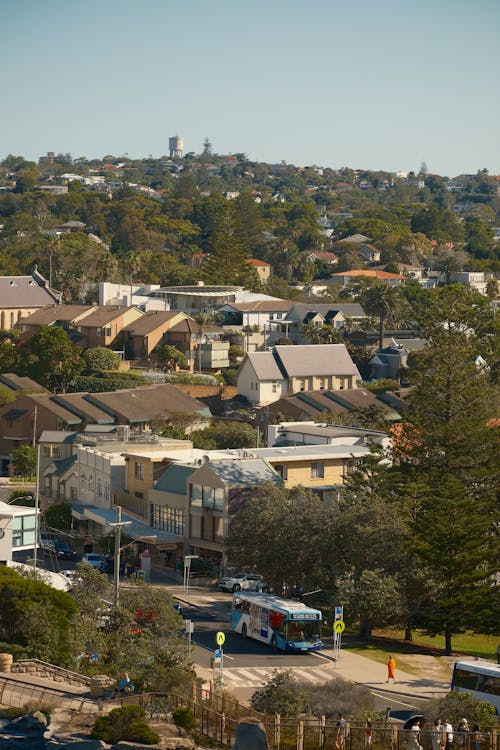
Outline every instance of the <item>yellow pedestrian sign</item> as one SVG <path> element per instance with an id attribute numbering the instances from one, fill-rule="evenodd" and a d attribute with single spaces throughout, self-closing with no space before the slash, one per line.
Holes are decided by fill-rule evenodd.
<path id="1" fill-rule="evenodd" d="M 220 646 L 222 646 L 224 644 L 225 640 L 225 636 L 224 632 L 220 631 L 218 631 L 216 635 L 216 643 Z"/>
<path id="2" fill-rule="evenodd" d="M 345 625 L 344 621 L 340 620 L 336 620 L 334 624 L 334 631 L 337 633 L 341 634 L 345 629 Z"/>

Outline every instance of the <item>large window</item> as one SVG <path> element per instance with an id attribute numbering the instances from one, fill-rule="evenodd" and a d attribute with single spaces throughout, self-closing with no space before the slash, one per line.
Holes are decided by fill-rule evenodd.
<path id="1" fill-rule="evenodd" d="M 191 485 L 191 507 L 208 509 L 220 511 L 224 511 L 225 492 L 223 488 L 216 488 L 209 486 Z"/>
<path id="2" fill-rule="evenodd" d="M 191 507 L 200 508 L 202 507 L 202 486 L 193 484 L 194 485 L 190 485 L 191 492 L 190 493 Z"/>
<path id="3" fill-rule="evenodd" d="M 34 547 L 35 543 L 35 514 L 31 515 L 14 517 L 12 523 L 12 547 L 28 546 L 30 545 Z"/>
<path id="4" fill-rule="evenodd" d="M 144 478 L 144 464 L 137 462 L 135 464 L 135 479 L 139 480 L 143 480 Z"/>
<path id="5" fill-rule="evenodd" d="M 171 508 L 167 506 L 153 505 L 151 507 L 151 526 L 160 530 L 180 535 L 184 535 L 184 511 L 181 509 Z"/>

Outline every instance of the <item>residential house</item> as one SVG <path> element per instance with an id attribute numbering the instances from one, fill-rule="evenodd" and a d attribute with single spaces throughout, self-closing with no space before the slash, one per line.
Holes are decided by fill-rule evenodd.
<path id="1" fill-rule="evenodd" d="M 7 330 L 13 329 L 18 321 L 28 316 L 37 310 L 46 306 L 60 303 L 61 293 L 50 288 L 48 282 L 38 271 L 36 267 L 31 275 L 23 276 L 0 276 L 0 329 Z"/>
<path id="2" fill-rule="evenodd" d="M 166 333 L 179 323 L 188 318 L 186 314 L 178 311 L 148 311 L 121 329 L 120 334 L 120 340 L 125 348 L 127 358 L 147 362 L 156 346 L 161 343 Z"/>
<path id="3" fill-rule="evenodd" d="M 259 259 L 249 258 L 250 259 L 245 259 L 245 263 L 253 267 L 256 271 L 260 282 L 264 284 L 268 282 L 271 274 L 271 265 L 268 263 Z"/>
<path id="4" fill-rule="evenodd" d="M 401 376 L 401 371 L 408 369 L 408 358 L 410 354 L 420 351 L 425 347 L 426 343 L 423 339 L 399 339 L 393 338 L 388 346 L 378 350 L 374 356 L 369 360 L 370 376 L 371 379 L 389 378 L 399 380 Z"/>
<path id="5" fill-rule="evenodd" d="M 91 305 L 80 305 L 53 304 L 43 307 L 17 322 L 15 328 L 19 330 L 21 339 L 25 342 L 39 333 L 40 329 L 44 326 L 56 326 L 61 327 L 70 335 L 72 335 L 78 323 L 86 317 L 97 308 Z"/>
<path id="6" fill-rule="evenodd" d="M 238 393 L 246 398 L 251 404 L 260 406 L 272 403 L 289 394 L 313 390 L 356 388 L 360 375 L 344 344 L 304 345 L 302 346 L 275 346 L 272 351 L 247 353 L 238 375 Z"/>
<path id="7" fill-rule="evenodd" d="M 366 446 L 371 445 L 377 445 L 384 450 L 390 449 L 391 443 L 388 433 L 376 430 L 360 427 L 346 426 L 309 421 L 287 422 L 275 424 L 268 424 L 266 438 L 268 447 L 284 447 L 306 445 L 339 445 L 343 446 L 358 445 Z"/>
<path id="8" fill-rule="evenodd" d="M 370 263 L 379 263 L 381 259 L 381 252 L 372 244 L 363 244 L 359 247 L 358 254 L 365 262 Z"/>
<path id="9" fill-rule="evenodd" d="M 231 285 L 205 285 L 201 282 L 196 285 L 162 287 L 151 292 L 150 298 L 162 301 L 167 305 L 166 309 L 181 311 L 191 316 L 201 312 L 213 312 L 223 304 L 236 301 L 237 292 L 242 291 L 243 287 Z"/>
<path id="10" fill-rule="evenodd" d="M 353 389 L 312 391 L 298 393 L 284 397 L 260 409 L 257 415 L 257 422 L 264 430 L 272 419 L 305 420 L 315 418 L 319 420 L 327 418 L 332 419 L 331 415 L 346 416 L 350 413 L 370 408 L 378 410 L 384 419 L 391 422 L 400 420 L 402 410 L 407 406 L 403 401 L 388 397 L 388 394 L 375 394 L 363 388 Z"/>
<path id="11" fill-rule="evenodd" d="M 0 373 L 0 387 L 6 388 L 19 396 L 19 392 L 46 392 L 45 388 L 31 378 L 19 376 L 14 373 Z"/>
<path id="12" fill-rule="evenodd" d="M 310 342 L 304 334 L 304 319 L 312 312 L 322 317 L 325 324 L 332 325 L 337 328 L 346 327 L 355 327 L 360 322 L 366 319 L 367 315 L 359 303 L 307 303 L 293 302 L 288 313 L 279 321 L 273 324 L 272 333 L 268 340 L 269 345 L 282 336 L 290 339 L 295 343 L 303 344 Z"/>
<path id="13" fill-rule="evenodd" d="M 368 237 L 357 232 L 356 234 L 345 237 L 338 241 L 338 245 L 340 243 L 349 245 L 360 246 L 366 243 L 370 243 L 372 240 Z"/>
<path id="14" fill-rule="evenodd" d="M 405 276 L 376 269 L 359 269 L 336 273 L 331 275 L 327 281 L 331 283 L 345 287 L 357 283 L 360 279 L 369 278 L 380 280 L 392 286 L 398 286 L 404 284 L 406 280 Z"/>
<path id="15" fill-rule="evenodd" d="M 13 449 L 22 445 L 30 445 L 36 442 L 44 430 L 83 431 L 88 425 L 96 425 L 100 427 L 122 425 L 133 433 L 150 432 L 154 423 L 167 423 L 173 414 L 189 415 L 203 423 L 211 416 L 208 408 L 201 402 L 169 383 L 105 393 L 33 394 L 24 394 L 12 402 L 0 407 L 0 458 L 4 471 L 9 463 Z"/>
<path id="16" fill-rule="evenodd" d="M 188 361 L 188 367 L 191 372 L 195 371 L 218 370 L 229 366 L 229 351 L 230 345 L 229 341 L 222 341 L 221 337 L 225 334 L 224 328 L 213 325 L 201 325 L 186 315 L 183 320 L 178 322 L 165 332 L 162 343 L 173 345 L 183 352 Z"/>
<path id="17" fill-rule="evenodd" d="M 33 550 L 35 546 L 36 511 L 34 507 L 17 506 L 2 502 L 0 502 L 0 565 L 4 565 L 11 561 L 13 556 L 13 552 L 19 552 L 27 550 Z M 4 599 L 4 608 L 8 606 Z"/>
<path id="18" fill-rule="evenodd" d="M 307 254 L 307 260 L 311 262 L 315 262 L 317 261 L 326 266 L 335 266 L 338 262 L 338 256 L 331 252 L 327 251 L 312 251 Z"/>
<path id="19" fill-rule="evenodd" d="M 109 346 L 115 342 L 122 329 L 144 315 L 142 311 L 135 307 L 111 306 L 97 306 L 94 310 L 76 323 L 74 327 L 77 334 L 76 342 L 84 348 L 105 347 Z"/>
<path id="20" fill-rule="evenodd" d="M 269 330 L 271 326 L 284 319 L 291 308 L 293 303 L 291 301 L 273 298 L 249 302 L 229 303 L 220 306 L 217 310 L 223 317 L 220 325 L 236 329 L 245 329 L 262 331 L 267 328 Z"/>

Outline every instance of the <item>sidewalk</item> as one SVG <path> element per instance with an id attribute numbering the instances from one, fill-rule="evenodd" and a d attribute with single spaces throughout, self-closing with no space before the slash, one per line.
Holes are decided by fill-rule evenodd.
<path id="1" fill-rule="evenodd" d="M 405 696 L 413 698 L 430 699 L 444 695 L 450 691 L 450 684 L 405 672 L 399 669 L 396 670 L 397 683 L 386 683 L 387 671 L 386 665 L 345 649 L 340 652 L 340 658 L 335 663 L 335 674 L 354 683 L 364 685 L 373 690 L 379 689 L 387 693 L 392 693 L 396 696 Z M 325 648 L 320 653 L 325 657 L 333 660 L 333 649 Z"/>

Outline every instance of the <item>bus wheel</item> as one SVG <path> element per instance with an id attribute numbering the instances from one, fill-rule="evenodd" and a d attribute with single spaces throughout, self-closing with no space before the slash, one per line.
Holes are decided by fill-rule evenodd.
<path id="1" fill-rule="evenodd" d="M 247 627 L 245 623 L 242 626 L 241 634 L 243 638 L 247 638 Z"/>
<path id="2" fill-rule="evenodd" d="M 277 640 L 275 635 L 272 636 L 271 645 L 272 649 L 275 650 L 277 649 Z"/>
<path id="3" fill-rule="evenodd" d="M 241 586 L 238 584 L 234 584 L 233 587 L 232 591 L 235 592 L 236 592 L 241 590 Z"/>

